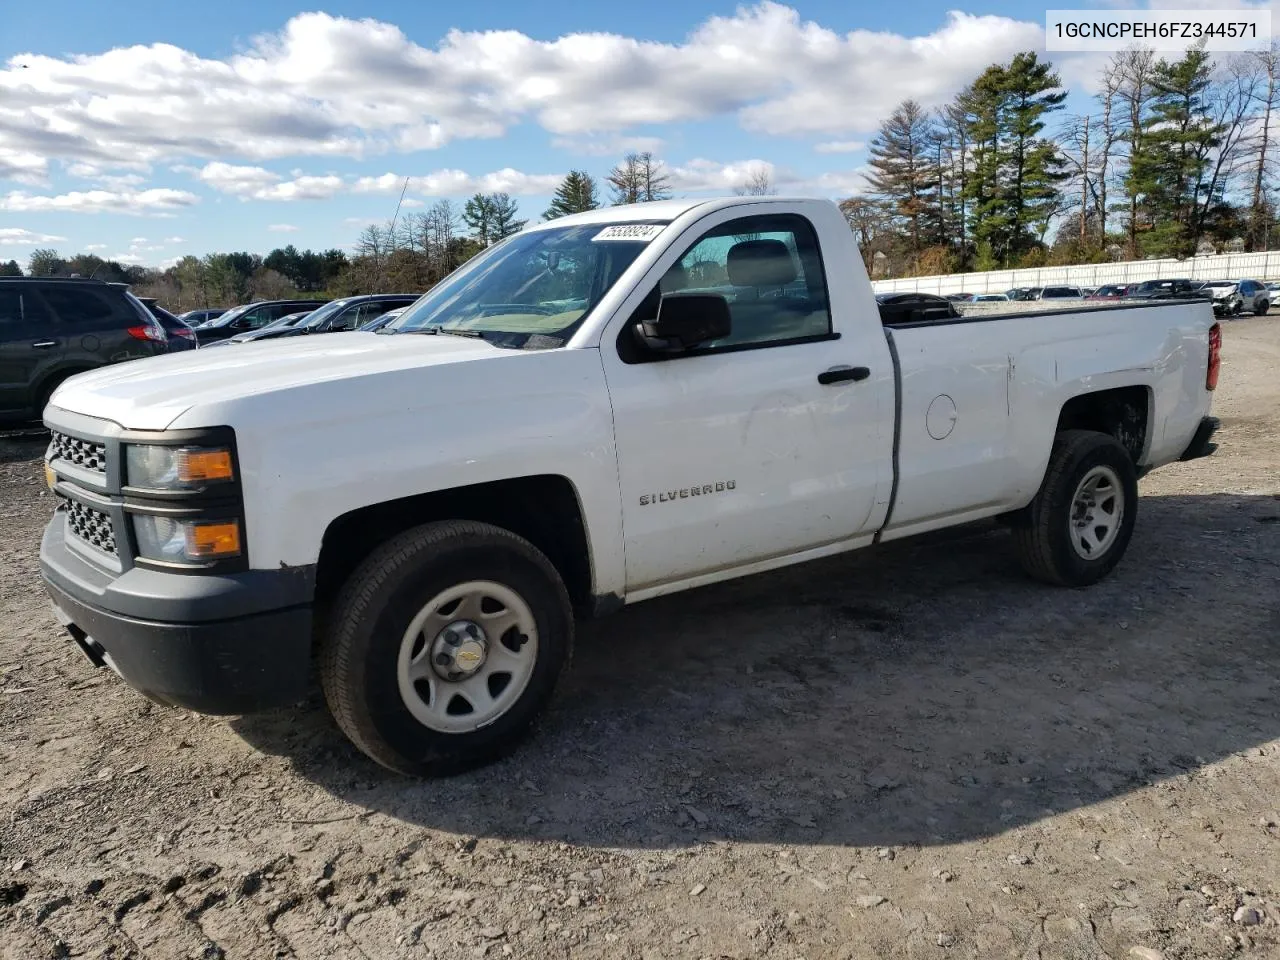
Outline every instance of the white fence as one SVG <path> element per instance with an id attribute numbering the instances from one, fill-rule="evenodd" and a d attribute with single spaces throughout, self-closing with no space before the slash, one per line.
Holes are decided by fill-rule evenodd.
<path id="1" fill-rule="evenodd" d="M 1099 286 L 1106 284 L 1124 284 L 1162 278 L 1185 278 L 1197 280 L 1232 279 L 1251 279 L 1266 281 L 1280 277 L 1280 251 L 1205 256 L 1181 260 L 1169 259 L 1132 261 L 1086 265 L 1049 267 L 905 278 L 873 281 L 875 293 L 920 292 L 939 294 L 1003 292 L 1016 287 L 1034 287 L 1050 285 Z"/>

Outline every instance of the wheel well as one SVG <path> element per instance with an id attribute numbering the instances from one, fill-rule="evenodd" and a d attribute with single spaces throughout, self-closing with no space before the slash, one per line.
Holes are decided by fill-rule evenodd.
<path id="1" fill-rule="evenodd" d="M 316 574 L 316 598 L 321 606 L 332 601 L 346 578 L 377 546 L 406 529 L 432 521 L 462 519 L 493 524 L 525 538 L 545 554 L 558 571 L 576 609 L 587 613 L 592 603 L 592 577 L 586 532 L 576 491 L 564 476 L 540 475 L 467 486 L 403 498 L 358 509 L 334 519 L 324 534 Z"/>
<path id="2" fill-rule="evenodd" d="M 1057 432 L 1075 429 L 1095 430 L 1113 436 L 1125 447 L 1134 463 L 1138 465 L 1147 448 L 1149 430 L 1150 390 L 1143 386 L 1133 386 L 1099 391 L 1074 397 L 1065 404 L 1058 419 Z"/>

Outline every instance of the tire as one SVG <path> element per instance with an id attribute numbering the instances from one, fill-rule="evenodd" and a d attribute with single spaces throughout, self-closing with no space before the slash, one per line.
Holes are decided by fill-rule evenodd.
<path id="1" fill-rule="evenodd" d="M 1268 300 L 1263 300 L 1255 311 L 1255 315 L 1260 316 L 1266 315 L 1268 313 L 1270 304 Z"/>
<path id="2" fill-rule="evenodd" d="M 412 776 L 447 776 L 487 764 L 511 752 L 527 736 L 571 659 L 574 623 L 567 591 L 551 562 L 529 542 L 499 527 L 468 521 L 447 521 L 422 525 L 391 539 L 366 558 L 343 585 L 320 642 L 319 671 L 326 702 L 338 726 L 361 751 L 390 770 Z"/>
<path id="3" fill-rule="evenodd" d="M 1095 431 L 1073 430 L 1058 433 L 1042 485 L 1032 503 L 1017 515 L 1013 527 L 1014 549 L 1021 565 L 1031 577 L 1060 586 L 1081 587 L 1093 584 L 1110 573 L 1123 557 L 1132 535 L 1137 511 L 1137 480 L 1135 466 L 1125 448 L 1112 436 Z M 1097 524 L 1077 526 L 1082 510 L 1089 510 Z M 1077 498 L 1089 499 L 1084 489 L 1086 482 L 1094 484 L 1092 509 Z"/>

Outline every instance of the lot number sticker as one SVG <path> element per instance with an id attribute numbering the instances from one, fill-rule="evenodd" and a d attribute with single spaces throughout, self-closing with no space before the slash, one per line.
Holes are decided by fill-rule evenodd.
<path id="1" fill-rule="evenodd" d="M 593 242 L 604 241 L 638 241 L 647 242 L 653 239 L 664 229 L 665 225 L 659 224 L 616 224 L 605 228 L 592 238 Z"/>

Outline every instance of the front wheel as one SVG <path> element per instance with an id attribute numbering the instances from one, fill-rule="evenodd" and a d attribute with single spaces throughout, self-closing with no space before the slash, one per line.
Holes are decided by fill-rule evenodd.
<path id="1" fill-rule="evenodd" d="M 1267 299 L 1260 302 L 1255 311 L 1255 315 L 1261 316 L 1268 314 L 1270 303 Z"/>
<path id="2" fill-rule="evenodd" d="M 1073 430 L 1058 434 L 1043 483 L 1033 502 L 1014 519 L 1014 546 L 1021 565 L 1031 576 L 1053 584 L 1078 587 L 1095 583 L 1111 572 L 1123 556 L 1131 538 L 1137 511 L 1137 483 L 1135 467 L 1126 449 L 1111 435 L 1093 431 Z"/>
<path id="3" fill-rule="evenodd" d="M 474 522 L 450 521 L 423 525 L 393 538 L 368 557 L 345 583 L 322 641 L 319 672 L 327 703 L 339 727 L 366 755 L 392 770 L 414 776 L 448 775 L 481 765 L 509 753 L 527 733 L 550 698 L 572 651 L 573 621 L 567 592 L 553 565 L 531 543 L 501 528 Z"/>

